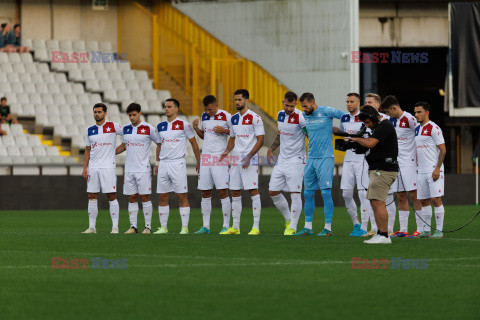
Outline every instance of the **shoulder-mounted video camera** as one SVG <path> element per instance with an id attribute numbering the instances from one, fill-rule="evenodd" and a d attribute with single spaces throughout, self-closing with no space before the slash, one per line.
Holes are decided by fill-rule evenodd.
<path id="1" fill-rule="evenodd" d="M 335 139 L 335 149 L 344 152 L 351 149 L 357 154 L 365 154 L 368 150 L 368 148 L 362 146 L 358 143 L 353 141 L 340 139 Z M 364 138 L 365 136 L 370 137 L 370 133 L 367 131 L 367 127 L 363 124 L 358 132 L 353 134 L 351 133 L 340 132 L 334 133 L 335 136 L 350 137 L 355 137 Z"/>

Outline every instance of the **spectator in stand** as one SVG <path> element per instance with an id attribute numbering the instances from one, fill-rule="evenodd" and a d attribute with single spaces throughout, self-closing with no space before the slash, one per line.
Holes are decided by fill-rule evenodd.
<path id="1" fill-rule="evenodd" d="M 21 28 L 20 24 L 15 24 L 13 30 L 9 35 L 7 43 L 9 45 L 13 45 L 16 50 L 20 53 L 29 52 L 30 48 L 22 46 L 22 42 L 21 39 L 22 39 L 21 32 Z"/>
<path id="2" fill-rule="evenodd" d="M 2 123 L 6 123 L 10 124 L 13 123 L 17 123 L 17 121 L 11 118 L 10 109 L 10 108 L 7 104 L 7 99 L 4 97 L 3 96 L 0 100 L 0 122 Z"/>
<path id="3" fill-rule="evenodd" d="M 14 46 L 8 43 L 9 42 L 10 32 L 10 25 L 7 23 L 5 23 L 1 25 L 2 29 L 0 33 L 0 51 L 7 52 L 16 52 L 17 50 Z"/>

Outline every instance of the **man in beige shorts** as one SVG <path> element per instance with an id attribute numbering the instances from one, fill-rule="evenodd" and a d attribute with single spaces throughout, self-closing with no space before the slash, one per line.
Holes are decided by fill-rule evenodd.
<path id="1" fill-rule="evenodd" d="M 369 149 L 366 154 L 366 159 L 369 166 L 369 177 L 370 181 L 367 192 L 367 197 L 370 201 L 374 212 L 375 219 L 377 223 L 378 231 L 371 239 L 365 241 L 365 243 L 372 244 L 390 244 L 391 240 L 388 235 L 388 215 L 385 203 L 389 189 L 396 179 L 398 175 L 398 165 L 397 161 L 398 153 L 398 148 L 397 137 L 395 129 L 389 120 L 383 120 L 376 109 L 371 106 L 367 105 L 360 109 L 359 118 L 366 126 L 372 130 L 372 135 L 368 138 L 352 138 L 350 139 Z"/>

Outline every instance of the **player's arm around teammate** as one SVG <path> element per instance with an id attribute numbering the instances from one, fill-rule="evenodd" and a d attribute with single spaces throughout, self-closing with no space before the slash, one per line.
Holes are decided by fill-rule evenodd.
<path id="1" fill-rule="evenodd" d="M 278 113 L 277 118 L 278 133 L 273 143 L 267 153 L 267 158 L 270 165 L 274 167 L 270 180 L 269 189 L 269 194 L 274 204 L 285 219 L 285 226 L 284 235 L 293 235 L 296 231 L 298 221 L 302 208 L 301 194 L 303 182 L 303 170 L 305 163 L 306 154 L 305 141 L 305 120 L 300 111 L 296 109 L 297 101 L 297 95 L 292 92 L 288 92 L 284 95 L 283 106 L 283 110 Z M 291 210 L 282 191 L 290 193 L 291 197 Z M 280 146 L 280 155 L 276 160 L 273 151 Z"/>

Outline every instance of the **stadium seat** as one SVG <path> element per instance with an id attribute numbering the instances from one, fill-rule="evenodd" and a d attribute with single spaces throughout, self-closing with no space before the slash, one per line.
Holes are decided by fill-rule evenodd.
<path id="1" fill-rule="evenodd" d="M 49 93 L 45 93 L 41 95 L 42 99 L 42 103 L 45 104 L 51 104 L 55 103 L 53 96 Z"/>
<path id="2" fill-rule="evenodd" d="M 130 95 L 131 99 L 136 100 L 140 100 L 144 99 L 143 91 L 138 89 L 134 90 L 130 90 Z"/>
<path id="3" fill-rule="evenodd" d="M 99 84 L 102 91 L 104 91 L 108 90 L 113 89 L 113 82 L 108 79 L 101 79 L 103 80 L 99 80 Z"/>
<path id="4" fill-rule="evenodd" d="M 65 83 L 67 82 L 67 78 L 65 74 L 63 73 L 56 73 L 54 74 L 55 82 L 60 83 Z"/>
<path id="5" fill-rule="evenodd" d="M 84 88 L 82 84 L 76 83 L 74 85 L 73 83 L 72 89 L 73 93 L 78 94 L 80 93 L 84 93 Z"/>
<path id="6" fill-rule="evenodd" d="M 59 151 L 57 147 L 55 147 L 51 146 L 53 147 L 48 147 L 46 148 L 46 152 L 48 156 L 60 156 Z"/>
<path id="7" fill-rule="evenodd" d="M 150 80 L 141 80 L 139 83 L 139 88 L 145 91 L 148 90 L 153 90 L 153 82 Z"/>
<path id="8" fill-rule="evenodd" d="M 32 39 L 24 38 L 22 38 L 22 46 L 28 47 L 29 48 L 33 48 L 33 43 Z"/>
<path id="9" fill-rule="evenodd" d="M 73 122 L 78 125 L 85 125 L 85 118 L 83 114 L 79 115 L 81 114 L 74 114 L 73 117 Z"/>
<path id="10" fill-rule="evenodd" d="M 39 63 L 38 62 L 37 67 L 38 72 L 45 74 L 51 73 L 50 72 L 50 68 L 49 70 L 48 64 L 44 63 Z"/>
<path id="11" fill-rule="evenodd" d="M 147 71 L 143 70 L 134 70 L 135 74 L 135 77 L 137 81 L 140 81 L 149 80 Z"/>
<path id="12" fill-rule="evenodd" d="M 118 101 L 130 100 L 131 99 L 130 92 L 126 90 L 116 90 L 117 94 L 117 97 Z"/>
<path id="13" fill-rule="evenodd" d="M 70 105 L 77 104 L 79 103 L 77 97 L 77 95 L 72 93 L 69 93 L 65 95 L 66 103 Z"/>
<path id="14" fill-rule="evenodd" d="M 45 147 L 41 145 L 38 145 L 33 147 L 33 152 L 35 156 L 46 156 L 47 154 Z"/>
<path id="15" fill-rule="evenodd" d="M 11 103 L 18 103 L 21 102 L 17 100 L 17 96 L 16 94 L 11 92 L 7 92 L 5 95 L 5 98 L 6 96 L 8 102 Z"/>
<path id="16" fill-rule="evenodd" d="M 23 84 L 23 87 L 24 93 L 34 93 L 36 92 L 36 88 L 35 84 L 27 82 Z"/>
<path id="17" fill-rule="evenodd" d="M 67 68 L 65 63 L 52 63 L 51 65 L 51 69 L 54 71 L 67 71 Z"/>
<path id="18" fill-rule="evenodd" d="M 12 113 L 12 114 L 23 115 L 23 111 L 22 104 L 18 103 L 12 103 L 14 104 L 10 104 L 10 109 Z"/>
<path id="19" fill-rule="evenodd" d="M 32 73 L 31 75 L 31 79 L 33 83 L 40 84 L 44 84 L 43 82 L 43 78 L 41 74 L 39 73 Z"/>
<path id="20" fill-rule="evenodd" d="M 10 84 L 7 82 L 2 82 L 4 81 L 0 82 L 0 92 L 2 93 L 11 92 L 12 90 Z"/>
<path id="21" fill-rule="evenodd" d="M 82 80 L 84 81 L 94 79 L 96 79 L 95 71 L 90 69 L 86 69 L 88 70 L 82 70 Z"/>
<path id="22" fill-rule="evenodd" d="M 73 93 L 73 89 L 71 84 L 69 83 L 58 83 L 57 81 L 57 83 L 59 86 L 61 92 L 65 94 L 69 94 Z"/>
<path id="23" fill-rule="evenodd" d="M 151 112 L 160 113 L 164 113 L 164 110 L 162 105 L 160 101 L 155 99 L 156 100 L 149 100 L 148 102 L 149 108 Z"/>
<path id="24" fill-rule="evenodd" d="M 20 82 L 25 84 L 26 83 L 31 83 L 33 84 L 32 78 L 30 73 L 24 73 L 19 75 L 19 80 Z M 0 81 L 2 81 L 2 76 L 0 76 Z M 6 75 L 2 74 L 5 78 L 6 80 Z"/>
<path id="25" fill-rule="evenodd" d="M 102 102 L 102 99 L 100 94 L 94 94 L 90 93 L 89 96 L 89 100 L 90 104 L 93 104 Z"/>
<path id="26" fill-rule="evenodd" d="M 16 53 L 10 53 L 8 54 L 8 58 L 10 63 L 21 63 L 21 58 L 19 53 L 15 52 Z"/>
<path id="27" fill-rule="evenodd" d="M 122 77 L 122 79 L 127 80 L 135 80 L 135 72 L 132 70 L 128 69 L 124 69 L 121 71 Z"/>
<path id="28" fill-rule="evenodd" d="M 15 83 L 19 83 L 20 81 L 19 74 L 15 73 L 9 73 L 8 72 L 7 77 L 8 82 L 12 83 L 13 86 L 14 84 Z"/>
<path id="29" fill-rule="evenodd" d="M 48 53 L 46 49 L 40 48 L 42 49 L 35 49 L 34 56 L 34 60 L 44 62 L 51 61 L 51 59 L 49 59 L 49 57 Z"/>
<path id="30" fill-rule="evenodd" d="M 2 136 L 1 139 L 2 146 L 3 145 L 9 147 L 15 146 L 15 142 L 13 136 L 7 134 L 6 136 Z"/>
<path id="31" fill-rule="evenodd" d="M 144 94 L 145 99 L 150 100 L 156 100 L 158 99 L 158 95 L 156 91 L 154 90 L 146 90 L 145 89 Z"/>
<path id="32" fill-rule="evenodd" d="M 25 116 L 30 116 L 30 117 L 35 115 L 35 112 L 34 105 L 30 103 L 31 104 L 23 104 L 22 107 L 22 115 Z"/>
<path id="33" fill-rule="evenodd" d="M 14 83 L 11 85 L 12 91 L 12 92 L 17 93 L 22 93 L 24 91 L 22 83 L 21 84 L 18 80 L 18 83 Z"/>
<path id="34" fill-rule="evenodd" d="M 77 99 L 79 104 L 84 105 L 89 105 L 90 103 L 89 95 L 86 93 L 79 93 L 81 94 L 77 94 Z"/>
<path id="35" fill-rule="evenodd" d="M 53 73 L 43 73 L 42 77 L 44 82 L 47 83 L 56 83 L 55 78 Z"/>
<path id="36" fill-rule="evenodd" d="M 10 126 L 8 123 L 2 123 L 1 125 L 1 129 L 4 131 L 6 131 L 8 135 L 11 135 Z"/>
<path id="37" fill-rule="evenodd" d="M 122 78 L 122 74 L 120 70 L 109 70 L 108 72 L 110 80 L 125 80 Z"/>
<path id="38" fill-rule="evenodd" d="M 117 62 L 117 67 L 119 70 L 126 71 L 134 71 L 132 70 L 131 69 L 130 62 L 128 61 L 125 61 L 121 62 Z M 132 73 L 134 77 L 135 77 L 134 73 Z"/>
<path id="39" fill-rule="evenodd" d="M 112 70 L 118 70 L 117 65 L 117 63 L 105 63 L 107 64 L 102 64 L 104 65 L 104 69 L 107 71 Z"/>
<path id="40" fill-rule="evenodd" d="M 103 52 L 111 52 L 112 50 L 111 44 L 110 42 L 102 41 L 104 42 L 99 42 L 98 47 L 99 45 L 99 49 Z"/>
<path id="41" fill-rule="evenodd" d="M 21 156 L 21 152 L 19 147 L 15 145 L 12 145 L 7 149 L 9 156 L 15 156 L 19 157 Z"/>
<path id="42" fill-rule="evenodd" d="M 110 81 L 112 80 L 109 76 L 109 72 L 106 70 L 95 70 L 96 78 L 96 79 L 101 80 L 106 80 Z"/>
<path id="43" fill-rule="evenodd" d="M 79 69 L 84 70 L 91 70 L 92 68 L 92 64 L 89 62 L 85 63 L 79 62 L 78 65 Z"/>
<path id="44" fill-rule="evenodd" d="M 41 39 L 33 39 L 32 43 L 34 44 L 32 46 L 35 51 L 37 51 L 39 49 L 47 49 L 45 40 Z"/>
<path id="45" fill-rule="evenodd" d="M 49 83 L 48 86 L 48 92 L 51 93 L 60 93 L 61 91 L 59 85 L 56 83 Z"/>
<path id="46" fill-rule="evenodd" d="M 105 101 L 110 102 L 118 102 L 117 94 L 115 89 L 109 89 L 104 91 L 104 97 Z"/>
<path id="47" fill-rule="evenodd" d="M 22 53 L 20 56 L 22 64 L 23 63 L 31 63 L 33 62 L 33 58 L 31 53 L 27 52 L 28 53 Z"/>
<path id="48" fill-rule="evenodd" d="M 100 63 L 95 62 L 97 63 L 91 63 L 91 69 L 95 70 L 96 71 L 104 71 L 105 67 L 104 69 L 104 66 L 106 64 Z"/>
<path id="49" fill-rule="evenodd" d="M 17 63 L 12 63 L 13 71 L 13 72 L 18 73 L 25 73 L 26 71 L 25 66 L 24 64 L 20 62 L 15 62 Z"/>
<path id="50" fill-rule="evenodd" d="M 65 67 L 67 71 L 79 69 L 79 64 L 77 63 L 65 63 Z"/>
<path id="51" fill-rule="evenodd" d="M 74 81 L 82 81 L 83 77 L 82 75 L 82 71 L 79 69 L 75 69 L 73 70 L 69 70 L 68 72 L 68 76 L 69 80 Z"/>
<path id="52" fill-rule="evenodd" d="M 54 39 L 48 39 L 50 40 L 46 40 L 46 48 L 50 50 L 56 50 L 60 49 L 59 42 L 58 40 Z"/>
<path id="53" fill-rule="evenodd" d="M 4 73 L 0 73 L 0 82 L 8 82 L 7 77 L 8 76 Z M 2 53 L 1 51 L 0 53 Z"/>
<path id="54" fill-rule="evenodd" d="M 0 64 L 3 63 L 9 63 L 9 61 L 8 54 L 5 52 L 0 52 Z"/>
<path id="55" fill-rule="evenodd" d="M 34 155 L 34 154 L 33 150 L 31 146 L 23 145 L 25 146 L 18 146 L 20 147 L 20 151 L 21 155 L 28 157 L 33 157 Z"/>
<path id="56" fill-rule="evenodd" d="M 6 156 L 8 156 L 7 146 L 3 145 L 0 145 L 0 159 L 1 159 Z"/>
<path id="57" fill-rule="evenodd" d="M 161 122 L 161 117 L 158 115 L 149 115 L 147 118 L 147 122 L 155 126 L 159 123 Z"/>
<path id="58" fill-rule="evenodd" d="M 85 41 L 81 40 L 76 40 L 74 41 L 73 42 L 73 49 L 76 51 L 85 51 L 86 49 L 85 45 Z"/>
<path id="59" fill-rule="evenodd" d="M 34 104 L 35 112 L 38 115 L 44 115 L 48 114 L 47 106 L 44 104 L 36 104 L 35 106 Z"/>
<path id="60" fill-rule="evenodd" d="M 139 82 L 136 80 L 129 80 L 127 81 L 126 81 L 125 85 L 127 89 L 132 90 L 136 90 L 140 89 Z"/>
<path id="61" fill-rule="evenodd" d="M 59 105 L 64 104 L 66 104 L 67 103 L 65 97 L 62 93 L 55 93 L 53 96 L 53 97 L 55 104 Z"/>
<path id="62" fill-rule="evenodd" d="M 36 85 L 37 91 L 37 93 L 33 93 L 29 95 L 29 97 L 30 103 L 35 104 L 41 104 L 42 102 L 42 94 L 47 94 L 48 90 L 45 91 L 40 93 L 38 85 L 40 84 L 38 84 Z M 42 84 L 45 86 L 46 88 L 46 84 Z M 44 87 L 39 87 L 42 88 Z M 25 111 L 25 108 L 24 109 Z"/>
<path id="63" fill-rule="evenodd" d="M 1 63 L 1 68 L 2 72 L 7 73 L 13 73 L 13 68 L 11 64 L 9 63 L 3 63 L 2 65 Z"/>
<path id="64" fill-rule="evenodd" d="M 61 113 L 58 104 L 53 104 L 55 105 L 48 105 L 46 106 L 46 110 L 48 115 L 55 115 L 53 114 L 59 115 Z"/>
<path id="65" fill-rule="evenodd" d="M 17 146 L 29 146 L 27 136 L 26 134 L 22 134 L 22 135 L 15 136 L 15 142 Z"/>
<path id="66" fill-rule="evenodd" d="M 125 86 L 125 81 L 121 79 L 117 80 L 114 80 L 112 84 L 113 84 L 113 88 L 117 90 L 123 90 L 127 89 L 126 84 Z"/>
<path id="67" fill-rule="evenodd" d="M 91 80 L 87 80 L 86 83 L 85 88 L 90 91 L 96 92 L 101 91 L 99 80 L 95 79 L 89 79 Z"/>
<path id="68" fill-rule="evenodd" d="M 72 41 L 68 40 L 61 40 L 59 44 L 61 51 L 66 52 L 64 51 L 69 51 L 73 50 L 73 48 Z"/>
<path id="69" fill-rule="evenodd" d="M 87 41 L 85 45 L 87 50 L 92 51 L 98 51 L 99 49 L 99 45 L 97 41 Z"/>

